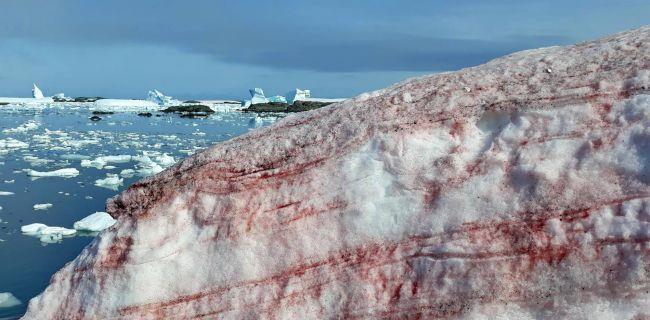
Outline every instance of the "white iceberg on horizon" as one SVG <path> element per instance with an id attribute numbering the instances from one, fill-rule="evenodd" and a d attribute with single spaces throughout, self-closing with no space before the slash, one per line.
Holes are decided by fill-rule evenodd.
<path id="1" fill-rule="evenodd" d="M 37 86 L 36 84 L 33 84 L 32 95 L 33 98 L 38 99 L 43 99 L 45 98 L 42 92 Z"/>
<path id="2" fill-rule="evenodd" d="M 268 103 L 269 101 L 265 96 L 263 90 L 260 88 L 252 88 L 254 89 L 249 89 L 249 93 L 251 94 L 251 99 L 249 100 L 245 100 L 244 104 L 245 108 L 251 105 L 264 103 Z"/>
<path id="3" fill-rule="evenodd" d="M 160 106 L 165 106 L 177 103 L 179 103 L 179 101 L 175 100 L 170 96 L 166 96 L 161 92 L 156 89 L 153 90 L 148 92 L 148 96 L 147 101 L 149 101 L 157 104 Z"/>
<path id="4" fill-rule="evenodd" d="M 286 94 L 287 101 L 292 104 L 296 101 L 299 100 L 303 100 L 303 101 L 311 97 L 311 95 L 310 90 L 307 89 L 303 90 L 297 88 L 293 90 Z"/>
<path id="5" fill-rule="evenodd" d="M 286 95 L 288 103 L 291 104 L 295 103 L 297 101 L 323 102 L 332 102 L 330 103 L 338 102 L 346 100 L 345 98 L 315 98 L 311 96 L 311 91 L 308 89 L 300 89 L 296 88 L 288 93 Z"/>

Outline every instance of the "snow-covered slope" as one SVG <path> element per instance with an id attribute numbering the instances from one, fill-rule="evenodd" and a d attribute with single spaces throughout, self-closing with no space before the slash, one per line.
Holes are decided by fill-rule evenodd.
<path id="1" fill-rule="evenodd" d="M 30 302 L 25 319 L 123 318 L 128 319 L 320 319 L 387 318 L 552 319 L 644 319 L 650 314 L 650 105 L 650 30 L 649 26 L 596 41 L 567 47 L 555 47 L 517 53 L 475 68 L 413 79 L 324 108 L 290 116 L 272 126 L 217 145 L 134 185 L 107 205 L 117 222 L 53 277 L 48 288 Z"/>

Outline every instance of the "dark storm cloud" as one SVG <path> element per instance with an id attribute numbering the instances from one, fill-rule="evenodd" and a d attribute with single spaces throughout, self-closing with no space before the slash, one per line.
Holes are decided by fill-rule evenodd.
<path id="1" fill-rule="evenodd" d="M 326 4 L 307 1 L 177 1 L 61 1 L 9 0 L 2 3 L 4 9 L 0 14 L 0 38 L 16 38 L 59 43 L 105 45 L 132 43 L 171 46 L 190 52 L 208 55 L 221 61 L 277 68 L 337 72 L 380 71 L 423 71 L 450 70 L 478 64 L 505 54 L 523 49 L 571 42 L 569 38 L 550 35 L 532 36 L 514 36 L 507 39 L 468 39 L 437 36 L 429 25 L 439 16 L 454 12 L 442 12 L 437 1 L 414 2 L 408 8 L 396 1 L 371 1 L 350 3 L 331 1 Z"/>

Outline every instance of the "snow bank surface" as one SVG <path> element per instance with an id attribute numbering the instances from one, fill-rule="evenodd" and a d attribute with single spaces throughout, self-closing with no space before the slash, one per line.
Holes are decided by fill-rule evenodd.
<path id="1" fill-rule="evenodd" d="M 514 319 L 646 319 L 650 313 L 650 175 L 650 26 L 593 42 L 516 53 L 475 68 L 414 79 L 334 105 L 285 118 L 278 123 L 215 146 L 134 185 L 108 203 L 108 211 L 118 222 L 98 236 L 76 259 L 54 275 L 48 288 L 30 302 L 25 319 L 111 318 L 130 319 L 355 319 L 507 318 Z"/>

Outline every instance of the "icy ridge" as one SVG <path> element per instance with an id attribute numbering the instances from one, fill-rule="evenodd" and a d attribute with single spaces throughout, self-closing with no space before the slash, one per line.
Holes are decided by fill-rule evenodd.
<path id="1" fill-rule="evenodd" d="M 650 136 L 650 27 L 645 27 L 595 41 L 518 53 L 472 68 L 408 80 L 391 87 L 310 112 L 290 116 L 274 125 L 212 147 L 134 185 L 108 203 L 108 212 L 118 221 L 54 276 L 45 293 L 31 300 L 25 318 L 216 318 L 220 319 L 427 318 L 486 318 L 497 313 L 513 319 L 645 318 L 650 312 L 647 288 L 650 283 L 650 174 L 648 167 Z"/>

